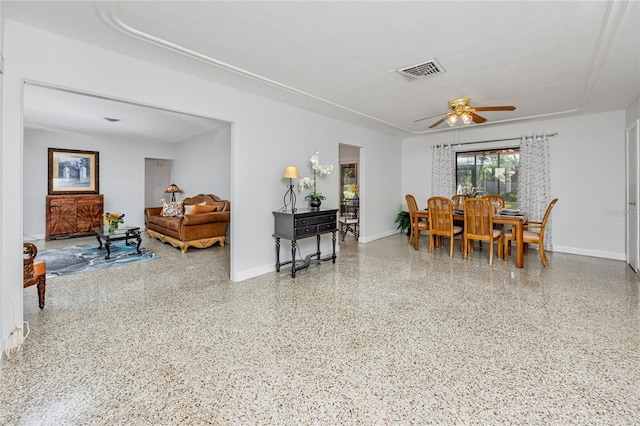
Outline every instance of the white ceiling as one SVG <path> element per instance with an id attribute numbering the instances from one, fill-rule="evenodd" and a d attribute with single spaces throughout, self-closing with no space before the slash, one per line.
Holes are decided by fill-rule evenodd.
<path id="1" fill-rule="evenodd" d="M 588 113 L 624 109 L 640 94 L 640 2 L 571 1 L 521 2 L 398 1 L 382 2 L 242 2 L 131 1 L 121 2 L 56 2 L 2 1 L 4 17 L 45 29 L 229 84 L 362 124 L 368 124 L 402 135 L 425 133 L 438 118 L 416 122 L 420 118 L 447 112 L 447 101 L 459 97 L 470 97 L 475 106 L 516 105 L 514 112 L 482 112 L 488 125 L 543 116 Z M 411 81 L 399 74 L 396 69 L 420 63 L 435 58 L 446 71 L 442 74 Z M 25 115 L 33 125 L 47 120 L 47 107 L 37 112 L 27 109 Z M 174 141 L 188 135 L 179 132 L 173 135 Z M 200 124 L 211 127 L 220 123 L 208 121 Z M 50 123 L 66 122 L 60 116 Z M 133 124 L 133 118 L 119 124 Z M 192 126 L 185 131 L 198 132 Z"/>

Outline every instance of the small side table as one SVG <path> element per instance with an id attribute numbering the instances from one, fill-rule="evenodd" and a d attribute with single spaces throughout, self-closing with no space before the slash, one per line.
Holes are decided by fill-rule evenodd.
<path id="1" fill-rule="evenodd" d="M 102 249 L 103 241 L 107 254 L 104 259 L 110 259 L 110 246 L 112 242 L 125 240 L 125 245 L 129 246 L 129 240 L 137 240 L 137 245 L 136 249 L 138 254 L 141 254 L 140 246 L 142 240 L 141 238 L 140 227 L 128 226 L 121 227 L 109 233 L 108 227 L 104 226 L 105 227 L 100 227 L 92 228 L 96 235 L 99 245 L 98 249 Z"/>
<path id="2" fill-rule="evenodd" d="M 289 212 L 273 212 L 275 223 L 275 231 L 273 235 L 276 241 L 276 271 L 280 273 L 280 267 L 284 265 L 291 264 L 291 276 L 295 279 L 296 272 L 309 266 L 311 260 L 318 261 L 325 261 L 330 260 L 335 263 L 336 255 L 337 209 L 329 209 L 325 210 L 315 209 L 299 209 L 295 213 Z M 315 236 L 317 240 L 317 246 L 316 253 L 309 255 L 305 260 L 302 265 L 296 266 L 297 240 Z M 321 235 L 327 233 L 332 233 L 332 254 L 321 259 L 320 245 Z M 280 238 L 291 240 L 291 252 L 292 258 L 290 261 L 280 262 Z M 316 259 L 311 259 L 314 255 Z"/>

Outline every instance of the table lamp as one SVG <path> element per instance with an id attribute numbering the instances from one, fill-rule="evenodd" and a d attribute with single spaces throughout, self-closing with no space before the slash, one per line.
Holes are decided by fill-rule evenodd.
<path id="1" fill-rule="evenodd" d="M 183 191 L 174 183 L 173 183 L 168 187 L 166 188 L 165 193 L 172 193 L 171 203 L 176 201 L 175 195 L 176 191 L 178 193 L 182 193 Z"/>
<path id="2" fill-rule="evenodd" d="M 294 187 L 292 183 L 293 178 L 299 179 L 298 171 L 296 166 L 288 166 L 285 171 L 282 177 L 289 179 L 288 189 L 283 198 L 283 203 L 284 205 L 281 211 L 286 212 L 287 210 L 287 194 L 289 197 L 289 204 L 291 204 L 291 212 L 294 213 L 296 212 L 295 204 L 296 202 L 296 198 L 295 193 L 293 189 Z"/>

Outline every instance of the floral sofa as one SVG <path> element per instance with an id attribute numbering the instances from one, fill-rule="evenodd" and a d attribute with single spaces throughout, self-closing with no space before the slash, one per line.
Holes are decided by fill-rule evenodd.
<path id="1" fill-rule="evenodd" d="M 181 202 L 163 203 L 163 207 L 145 207 L 145 219 L 146 231 L 149 237 L 155 237 L 159 239 L 181 249 L 182 253 L 186 253 L 189 247 L 206 248 L 211 246 L 217 242 L 223 247 L 225 241 L 225 237 L 230 219 L 230 204 L 228 200 L 223 200 L 212 194 L 199 194 L 193 197 L 186 198 Z"/>

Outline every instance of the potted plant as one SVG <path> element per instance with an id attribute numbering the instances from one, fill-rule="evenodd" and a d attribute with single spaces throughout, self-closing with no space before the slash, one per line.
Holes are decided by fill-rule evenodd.
<path id="1" fill-rule="evenodd" d="M 318 154 L 316 150 L 310 160 L 313 171 L 313 179 L 305 177 L 299 181 L 299 191 L 303 190 L 307 187 L 312 187 L 313 191 L 304 198 L 310 200 L 310 206 L 313 208 L 319 208 L 321 205 L 321 201 L 326 199 L 326 197 L 317 191 L 316 181 L 318 172 L 320 177 L 329 174 L 333 171 L 333 165 L 319 165 Z"/>
<path id="2" fill-rule="evenodd" d="M 397 229 L 401 229 L 402 233 L 403 232 L 407 229 L 407 234 L 409 234 L 409 230 L 411 225 L 409 212 L 407 211 L 402 211 L 397 214 L 395 221 L 395 223 L 398 223 Z"/>

